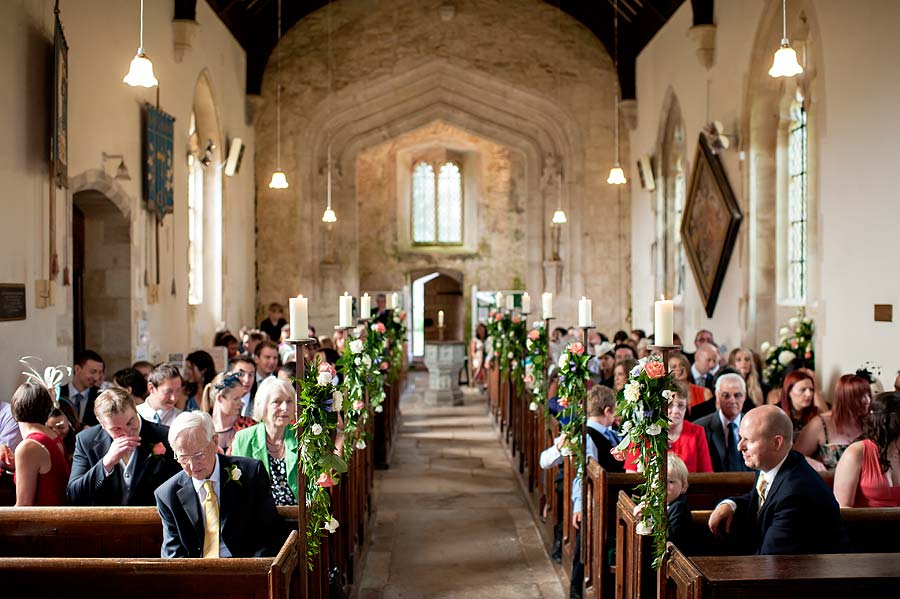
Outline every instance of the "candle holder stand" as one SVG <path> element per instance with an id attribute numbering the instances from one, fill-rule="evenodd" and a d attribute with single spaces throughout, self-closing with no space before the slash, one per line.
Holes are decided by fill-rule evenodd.
<path id="1" fill-rule="evenodd" d="M 302 565 L 298 568 L 300 596 L 306 598 L 308 586 L 307 579 L 309 570 L 306 566 L 307 556 L 307 524 L 306 479 L 299 445 L 298 447 L 298 491 L 302 491 L 302 497 L 298 499 L 298 515 L 299 555 Z M 294 380 L 295 389 L 298 399 L 302 392 L 306 371 L 305 347 L 314 346 L 318 341 L 314 338 L 288 339 L 295 349 L 295 361 L 297 369 L 296 376 Z"/>
<path id="2" fill-rule="evenodd" d="M 587 459 L 586 449 L 587 433 L 587 407 L 588 403 L 587 396 L 587 390 L 581 399 L 582 404 L 583 418 L 581 430 L 581 449 L 582 457 L 581 488 L 581 509 L 582 519 L 580 531 L 580 548 L 579 559 L 584 560 L 586 554 L 587 540 L 587 536 L 585 532 L 587 501 L 586 497 Z M 588 336 L 591 329 L 595 328 L 593 324 L 579 326 L 582 330 L 582 344 L 586 353 L 588 350 Z"/>

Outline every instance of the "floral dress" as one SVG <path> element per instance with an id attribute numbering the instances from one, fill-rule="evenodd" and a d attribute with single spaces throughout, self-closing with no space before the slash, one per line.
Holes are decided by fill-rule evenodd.
<path id="1" fill-rule="evenodd" d="M 289 506 L 296 505 L 297 501 L 287 479 L 287 473 L 286 462 L 284 458 L 276 458 L 268 454 L 269 463 L 272 481 L 271 480 L 273 498 L 276 506 Z"/>
<path id="2" fill-rule="evenodd" d="M 828 471 L 832 471 L 836 469 L 837 464 L 850 443 L 854 442 L 859 439 L 856 439 L 847 444 L 829 443 L 828 427 L 823 417 L 820 415 L 819 417 L 822 423 L 825 439 L 825 444 L 819 444 L 815 458 L 822 462 Z"/>

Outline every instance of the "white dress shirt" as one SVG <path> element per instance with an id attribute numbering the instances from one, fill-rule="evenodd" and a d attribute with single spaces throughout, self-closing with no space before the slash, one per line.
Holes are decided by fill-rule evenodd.
<path id="1" fill-rule="evenodd" d="M 77 415 L 79 422 L 83 422 L 85 410 L 90 397 L 91 388 L 90 387 L 82 391 L 77 390 L 73 383 L 70 382 L 68 386 L 69 392 L 69 401 L 74 408 L 76 404 L 75 396 L 81 395 L 83 399 L 77 407 L 78 413 Z"/>
<path id="2" fill-rule="evenodd" d="M 147 400 L 136 407 L 138 414 L 146 420 L 150 422 L 158 423 L 170 427 L 174 419 L 183 411 L 175 407 L 169 410 L 157 410 L 152 407 Z M 159 415 L 159 419 L 157 421 L 157 415 Z"/>
<path id="3" fill-rule="evenodd" d="M 203 485 L 208 480 L 212 482 L 219 508 L 220 534 L 219 533 L 220 543 L 219 556 L 224 558 L 232 556 L 224 541 L 224 537 L 221 533 L 222 514 L 221 503 L 221 476 L 219 460 L 219 456 L 216 454 L 216 463 L 212 474 L 209 479 L 204 479 L 190 478 L 200 503 L 200 512 L 204 531 L 206 528 L 206 513 L 204 507 L 207 492 Z"/>
<path id="4" fill-rule="evenodd" d="M 765 477 L 766 483 L 765 492 L 767 496 L 770 489 L 774 481 L 784 462 L 790 454 L 788 453 L 775 467 L 770 470 L 761 473 L 760 476 Z M 725 499 L 718 504 L 720 505 L 725 504 L 731 507 L 732 511 L 736 511 L 736 503 L 730 499 Z"/>

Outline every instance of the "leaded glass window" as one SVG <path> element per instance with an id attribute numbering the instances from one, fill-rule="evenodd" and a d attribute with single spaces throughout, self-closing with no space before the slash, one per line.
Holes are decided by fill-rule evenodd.
<path id="1" fill-rule="evenodd" d="M 413 170 L 412 183 L 412 224 L 413 242 L 419 244 L 462 244 L 463 222 L 463 208 L 462 175 L 459 165 L 454 162 L 449 161 L 439 164 L 436 172 L 435 167 L 426 162 L 419 162 Z"/>
<path id="2" fill-rule="evenodd" d="M 802 95 L 798 94 L 791 106 L 788 133 L 788 153 L 787 236 L 787 287 L 789 300 L 800 302 L 805 301 L 807 277 L 807 212 L 808 202 L 807 171 L 807 116 L 804 108 Z"/>
<path id="3" fill-rule="evenodd" d="M 194 156 L 195 150 L 199 150 L 199 141 L 196 126 L 196 119 L 193 113 L 190 120 L 189 139 L 191 151 L 188 156 L 188 293 L 189 305 L 200 305 L 203 300 L 203 201 L 204 196 L 203 185 L 203 170 L 199 160 Z"/>

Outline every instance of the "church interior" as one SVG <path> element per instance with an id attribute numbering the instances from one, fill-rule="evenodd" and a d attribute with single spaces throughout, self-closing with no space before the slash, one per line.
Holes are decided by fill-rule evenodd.
<path id="1" fill-rule="evenodd" d="M 366 388 L 359 410 L 316 412 L 338 456 L 346 434 L 357 454 L 321 474 L 333 484 L 308 487 L 299 531 L 284 543 L 321 549 L 309 571 L 297 564 L 282 596 L 381 597 L 685 597 L 684 577 L 762 597 L 775 570 L 791 593 L 873 586 L 873 596 L 900 583 L 899 544 L 860 541 L 900 523 L 900 505 L 844 502 L 843 465 L 814 457 L 837 437 L 850 374 L 871 384 L 858 426 L 841 447 L 871 442 L 890 491 L 900 488 L 900 394 L 900 333 L 892 316 L 900 288 L 891 256 L 900 212 L 897 190 L 887 178 L 900 157 L 896 109 L 900 94 L 900 2 L 879 0 L 5 0 L 0 3 L 0 81 L 4 81 L 0 170 L 7 218 L 0 219 L 0 404 L 11 404 L 26 379 L 48 380 L 43 368 L 59 364 L 64 383 L 49 386 L 55 407 L 92 362 L 101 366 L 90 387 L 122 386 L 118 373 L 149 367 L 150 396 L 165 388 L 159 365 L 176 364 L 195 408 L 221 423 L 217 398 L 206 404 L 205 384 L 226 390 L 240 354 L 254 371 L 253 393 L 288 363 L 297 404 L 293 420 L 307 421 L 310 367 L 334 377 L 338 404 Z M 567 460 L 572 423 L 602 421 L 590 407 L 606 384 L 619 394 L 598 442 L 582 426 L 574 451 L 629 449 L 628 381 L 654 395 L 653 355 L 662 356 L 667 381 L 687 381 L 686 434 L 706 403 L 723 440 L 718 451 L 708 428 L 710 470 L 687 468 L 688 526 L 716 522 L 724 498 L 751 490 L 759 515 L 778 506 L 778 473 L 799 451 L 822 477 L 856 551 L 839 563 L 824 548 L 806 578 L 790 578 L 794 562 L 732 555 L 727 575 L 673 543 L 639 531 L 656 505 L 633 499 L 638 473 L 608 473 L 602 459 Z M 48 534 L 44 553 L 21 539 L 0 550 L 0 570 L 32 589 L 71 578 L 37 558 L 81 556 Z M 752 423 L 786 414 L 795 426 L 775 470 L 752 463 Z M 237 558 L 250 596 L 274 592 L 271 560 Z M 787 382 L 798 372 L 809 383 L 824 441 L 817 444 Z M 79 518 L 125 518 L 127 526 L 159 528 L 160 514 L 101 512 L 47 517 L 75 528 Z M 331 515 L 348 525 L 307 539 L 301 523 L 320 514 L 321 493 L 330 494 Z M 0 427 L 0 504 L 18 506 L 10 461 Z M 113 434 L 100 409 L 76 405 L 68 424 Z M 728 372 L 742 377 L 743 415 L 728 423 Z M 897 401 L 885 446 L 868 416 Z M 195 467 L 178 435 L 159 442 L 186 471 Z M 384 387 L 350 373 L 371 350 Z M 17 529 L 24 507 L 0 507 L 0 525 Z M 654 476 L 674 472 L 664 444 Z M 565 376 L 578 363 L 589 381 L 584 389 Z M 158 558 L 159 542 L 150 553 L 85 557 Z M 669 435 L 682 426 L 663 403 Z M 545 469 L 546 450 L 556 447 L 559 461 Z M 270 344 L 279 351 L 268 367 L 261 356 Z M 84 577 L 104 570 L 99 563 L 81 566 Z M 195 358 L 211 357 L 208 380 Z M 176 574 L 148 568 L 161 581 Z"/>

